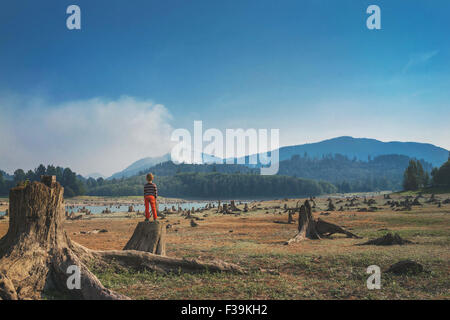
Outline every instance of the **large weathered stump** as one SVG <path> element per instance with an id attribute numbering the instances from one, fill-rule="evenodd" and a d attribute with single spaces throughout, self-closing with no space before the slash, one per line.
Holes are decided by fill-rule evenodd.
<path id="1" fill-rule="evenodd" d="M 65 210 L 63 199 L 63 188 L 50 177 L 43 177 L 44 183 L 35 182 L 10 189 L 10 217 L 8 233 L 0 241 L 0 276 L 3 284 L 0 288 L 0 297 L 7 299 L 39 299 L 47 291 L 77 298 L 92 299 L 121 299 L 126 297 L 115 293 L 103 287 L 100 282 L 79 259 L 73 249 L 74 244 L 69 239 L 62 227 Z M 72 265 L 77 266 L 81 272 L 81 289 L 70 290 L 67 285 L 68 274 L 66 269 Z"/>
<path id="2" fill-rule="evenodd" d="M 286 244 L 302 241 L 308 239 L 320 239 L 323 237 L 328 237 L 333 234 L 338 233 L 344 234 L 348 237 L 361 238 L 356 235 L 344 229 L 339 226 L 325 221 L 319 218 L 320 219 L 315 220 L 312 215 L 312 209 L 308 200 L 306 200 L 304 204 L 300 207 L 299 213 L 298 230 L 297 235 L 293 238 L 286 242 Z"/>
<path id="3" fill-rule="evenodd" d="M 141 252 L 133 250 L 117 251 L 96 251 L 88 249 L 70 240 L 63 228 L 65 210 L 63 196 L 63 188 L 55 181 L 54 177 L 41 177 L 44 183 L 34 182 L 14 188 L 10 190 L 10 212 L 9 229 L 6 235 L 0 239 L 0 299 L 39 299 L 45 296 L 47 292 L 53 295 L 82 299 L 128 299 L 128 297 L 105 288 L 86 265 L 92 264 L 97 265 L 117 263 L 126 268 L 162 272 L 203 272 L 208 270 L 214 272 L 223 271 L 243 273 L 242 269 L 238 266 L 220 261 L 207 263 L 196 260 L 187 260 L 175 258 L 163 257 L 147 252 Z M 69 279 L 73 274 L 73 266 L 79 270 L 80 288 L 70 288 L 67 284 Z"/>
<path id="4" fill-rule="evenodd" d="M 165 224 L 159 221 L 145 222 L 146 221 L 138 223 L 132 236 L 125 246 L 123 250 L 135 250 L 148 252 L 164 256 L 166 255 L 165 244 L 166 229 Z"/>

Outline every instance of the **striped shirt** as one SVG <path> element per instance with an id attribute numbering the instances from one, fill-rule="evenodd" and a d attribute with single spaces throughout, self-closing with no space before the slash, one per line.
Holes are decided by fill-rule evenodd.
<path id="1" fill-rule="evenodd" d="M 153 195 L 156 199 L 157 195 L 157 188 L 156 184 L 152 183 L 148 183 L 144 185 L 144 196 Z"/>

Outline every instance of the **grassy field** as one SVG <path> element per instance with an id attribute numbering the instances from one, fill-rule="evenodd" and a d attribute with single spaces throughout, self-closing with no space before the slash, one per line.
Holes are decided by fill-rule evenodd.
<path id="1" fill-rule="evenodd" d="M 403 196 L 412 195 L 410 196 L 415 196 L 419 194 L 429 195 L 432 194 L 439 194 L 443 195 L 450 194 L 450 187 L 428 187 L 430 188 L 425 188 L 413 191 L 402 191 L 394 193 L 396 195 Z"/>
<path id="2" fill-rule="evenodd" d="M 378 196 L 375 206 L 380 209 L 375 212 L 357 212 L 357 208 L 352 208 L 347 211 L 334 211 L 327 215 L 320 215 L 327 207 L 326 199 L 318 199 L 314 216 L 347 228 L 365 239 L 349 239 L 340 235 L 334 235 L 329 239 L 309 240 L 287 246 L 283 243 L 296 234 L 296 224 L 280 224 L 273 221 L 287 221 L 287 215 L 282 209 L 285 203 L 291 208 L 297 200 L 259 201 L 256 210 L 238 216 L 220 215 L 211 210 L 195 214 L 200 217 L 209 214 L 196 228 L 191 227 L 188 220 L 179 215 L 169 215 L 164 221 L 173 225 L 167 232 L 167 256 L 197 258 L 207 261 L 218 259 L 239 264 L 249 272 L 245 275 L 227 274 L 160 274 L 153 272 L 137 272 L 123 269 L 113 264 L 106 268 L 91 266 L 92 270 L 106 286 L 136 299 L 449 299 L 450 279 L 450 203 L 439 208 L 434 204 L 427 204 L 416 206 L 410 211 L 394 211 L 383 204 L 387 201 Z M 141 218 L 132 217 L 119 219 L 102 219 L 66 221 L 65 228 L 72 239 L 90 248 L 97 249 L 122 249 Z M 417 275 L 395 275 L 384 272 L 389 266 L 403 259 L 409 259 L 421 263 L 427 271 Z M 356 246 L 366 240 L 381 236 L 389 232 L 395 232 L 414 243 L 402 246 Z M 371 265 L 378 265 L 382 271 L 382 290 L 368 290 L 366 286 L 366 268 Z M 106 228 L 109 232 L 98 234 L 81 234 L 80 231 L 87 231 Z M 0 235 L 6 233 L 8 224 L 4 220 L 0 225 Z M 447 199 L 450 195 L 439 195 L 442 200 Z"/>

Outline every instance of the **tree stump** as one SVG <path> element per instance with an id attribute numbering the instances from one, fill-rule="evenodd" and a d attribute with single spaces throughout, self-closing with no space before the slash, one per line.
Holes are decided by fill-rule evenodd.
<path id="1" fill-rule="evenodd" d="M 159 221 L 145 222 L 146 221 L 138 223 L 132 236 L 125 246 L 123 250 L 135 250 L 148 252 L 164 256 L 166 255 L 165 244 L 166 228 L 164 224 Z"/>
<path id="2" fill-rule="evenodd" d="M 293 221 L 293 212 L 290 210 L 289 209 L 288 216 L 288 224 L 289 224 L 293 223 L 294 219 Z"/>
<path id="3" fill-rule="evenodd" d="M 321 239 L 316 229 L 316 225 L 312 215 L 312 210 L 309 201 L 305 201 L 305 204 L 300 207 L 299 216 L 298 229 L 298 233 L 296 237 L 299 241 L 307 238 L 310 239 Z"/>
<path id="4" fill-rule="evenodd" d="M 220 200 L 218 202 L 217 211 L 219 214 L 222 210 L 221 201 Z"/>
<path id="5" fill-rule="evenodd" d="M 308 239 L 320 239 L 323 237 L 328 237 L 335 233 L 341 233 L 347 235 L 347 237 L 360 238 L 356 235 L 350 232 L 345 230 L 339 226 L 325 221 L 319 218 L 320 219 L 315 220 L 312 215 L 312 209 L 310 204 L 307 199 L 304 204 L 300 208 L 299 213 L 298 228 L 298 232 L 296 236 L 285 243 L 286 245 L 296 242 L 302 241 Z"/>
<path id="6" fill-rule="evenodd" d="M 328 198 L 328 207 L 326 211 L 335 211 L 335 206 L 330 198 L 329 200 Z"/>
<path id="7" fill-rule="evenodd" d="M 86 266 L 90 264 L 97 265 L 109 265 L 114 262 L 126 268 L 137 270 L 150 270 L 163 273 L 172 272 L 229 272 L 244 273 L 239 266 L 219 261 L 207 263 L 196 260 L 192 260 L 164 257 L 147 252 L 142 252 L 133 250 L 115 251 L 97 251 L 88 249 L 76 243 L 69 238 L 63 227 L 65 210 L 63 196 L 64 189 L 52 177 L 41 179 L 46 183 L 34 182 L 10 189 L 10 212 L 9 229 L 6 235 L 0 239 L 0 299 L 39 299 L 46 296 L 47 292 L 80 299 L 128 299 L 128 297 L 105 288 Z M 80 289 L 69 289 L 67 283 L 73 272 L 68 274 L 69 268 L 75 266 L 80 272 Z"/>
<path id="8" fill-rule="evenodd" d="M 73 249 L 73 245 L 62 228 L 65 210 L 63 200 L 63 188 L 51 179 L 42 179 L 47 184 L 36 182 L 10 189 L 10 220 L 8 233 L 0 241 L 0 275 L 3 283 L 8 284 L 5 288 L 0 287 L 0 296 L 7 299 L 40 298 L 44 289 L 72 294 L 77 297 L 97 299 L 106 298 L 124 298 L 124 296 L 115 293 L 103 287 L 96 277 L 79 260 Z M 71 265 L 77 265 L 81 272 L 81 290 L 71 291 L 66 286 L 67 276 L 67 268 Z"/>
<path id="9" fill-rule="evenodd" d="M 242 211 L 235 205 L 235 201 L 233 200 L 232 200 L 231 199 L 230 206 L 231 211 Z"/>

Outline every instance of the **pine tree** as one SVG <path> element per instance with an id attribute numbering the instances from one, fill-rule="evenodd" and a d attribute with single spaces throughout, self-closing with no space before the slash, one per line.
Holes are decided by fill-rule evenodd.
<path id="1" fill-rule="evenodd" d="M 407 168 L 404 173 L 403 186 L 404 190 L 416 190 L 420 188 L 425 187 L 429 184 L 429 180 L 430 180 L 428 172 L 424 170 L 423 166 L 421 161 L 417 160 L 410 160 Z"/>
<path id="2" fill-rule="evenodd" d="M 404 190 L 416 190 L 418 189 L 420 184 L 418 174 L 418 169 L 417 162 L 414 160 L 410 160 L 408 166 L 405 171 L 404 175 L 403 186 Z"/>
<path id="3" fill-rule="evenodd" d="M 436 186 L 450 186 L 450 160 L 449 160 L 440 167 L 439 169 L 433 170 L 433 185 Z"/>

